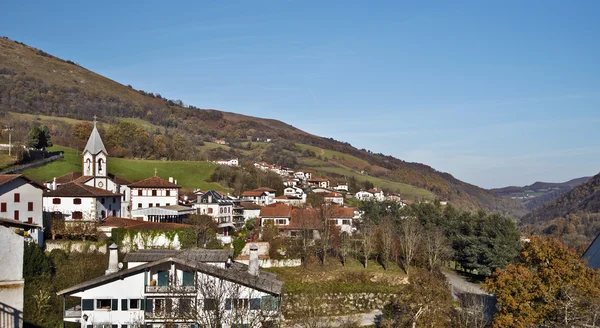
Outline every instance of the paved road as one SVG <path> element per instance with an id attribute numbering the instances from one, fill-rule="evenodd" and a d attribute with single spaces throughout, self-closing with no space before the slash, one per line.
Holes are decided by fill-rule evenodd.
<path id="1" fill-rule="evenodd" d="M 326 327 L 340 327 L 345 325 L 345 324 L 358 322 L 362 326 L 370 326 L 374 325 L 382 313 L 380 310 L 376 310 L 368 313 L 363 313 L 352 315 L 348 315 L 332 317 L 324 317 L 320 319 L 318 324 L 314 325 L 316 326 L 325 328 Z M 283 326 L 285 327 L 289 327 L 300 328 L 305 326 L 301 324 L 294 324 L 289 322 Z"/>
<path id="2" fill-rule="evenodd" d="M 443 271 L 443 273 L 447 279 L 452 289 L 453 295 L 454 297 L 457 292 L 468 293 L 472 294 L 483 295 L 490 295 L 482 289 L 480 285 L 473 283 L 469 282 L 464 278 L 460 276 L 453 272 Z"/>

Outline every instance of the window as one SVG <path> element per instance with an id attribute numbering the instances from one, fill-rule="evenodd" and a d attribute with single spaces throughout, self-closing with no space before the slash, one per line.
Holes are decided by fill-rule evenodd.
<path id="1" fill-rule="evenodd" d="M 188 298 L 181 298 L 183 299 L 179 299 L 179 305 L 178 303 L 179 313 L 183 316 L 184 316 L 192 311 L 192 299 Z"/>
<path id="2" fill-rule="evenodd" d="M 251 301 L 249 302 L 250 306 L 250 310 L 257 310 L 261 309 L 261 299 L 259 298 L 254 298 L 249 300 Z"/>
<path id="3" fill-rule="evenodd" d="M 204 310 L 214 310 L 217 308 L 217 304 L 215 299 L 211 299 L 207 298 L 208 299 L 204 299 Z"/>
<path id="4" fill-rule="evenodd" d="M 213 213 L 213 209 L 212 208 L 208 208 L 208 214 L 212 214 Z"/>
<path id="5" fill-rule="evenodd" d="M 166 206 L 170 206 L 170 203 L 166 203 Z"/>
<path id="6" fill-rule="evenodd" d="M 101 198 L 101 204 L 105 204 L 105 198 Z"/>
<path id="7" fill-rule="evenodd" d="M 115 217 L 117 216 L 116 211 L 117 210 L 112 210 L 112 216 L 116 216 Z"/>
<path id="8" fill-rule="evenodd" d="M 74 211 L 76 212 L 72 212 L 72 219 L 77 220 L 81 220 L 83 218 L 82 213 L 81 211 Z"/>
<path id="9" fill-rule="evenodd" d="M 142 196 L 142 191 L 143 190 L 139 189 L 137 194 L 138 196 Z"/>
<path id="10" fill-rule="evenodd" d="M 138 208 L 142 208 L 142 203 L 138 203 Z"/>
<path id="11" fill-rule="evenodd" d="M 52 203 L 55 204 L 61 204 L 61 199 L 59 198 L 53 198 Z"/>
<path id="12" fill-rule="evenodd" d="M 157 190 L 152 190 L 152 196 L 157 196 Z"/>
<path id="13" fill-rule="evenodd" d="M 0 204 L 0 212 L 7 212 L 7 203 L 4 202 Z"/>
<path id="14" fill-rule="evenodd" d="M 158 274 L 158 280 L 157 285 L 160 286 L 168 286 L 169 274 L 169 272 L 165 270 L 161 271 L 158 271 L 157 276 Z"/>
<path id="15" fill-rule="evenodd" d="M 116 203 L 116 199 L 118 198 L 114 197 L 113 198 L 113 203 Z"/>
<path id="16" fill-rule="evenodd" d="M 162 314 L 165 308 L 165 300 L 163 299 L 155 299 L 154 302 L 154 310 L 155 314 Z"/>
<path id="17" fill-rule="evenodd" d="M 170 190 L 166 190 L 166 196 L 170 196 Z"/>
<path id="18" fill-rule="evenodd" d="M 276 224 L 279 225 L 286 225 L 287 221 L 286 219 L 276 219 Z"/>
<path id="19" fill-rule="evenodd" d="M 345 219 L 343 221 L 342 219 L 342 224 L 345 225 L 351 225 L 351 220 Z"/>
<path id="20" fill-rule="evenodd" d="M 14 196 L 14 202 L 18 203 L 19 201 L 20 203 L 20 193 L 15 193 Z"/>
<path id="21" fill-rule="evenodd" d="M 82 310 L 86 311 L 89 310 L 93 310 L 94 308 L 94 300 L 92 299 L 82 299 L 82 303 L 81 306 Z"/>
<path id="22" fill-rule="evenodd" d="M 105 218 L 106 217 L 106 213 L 103 209 L 101 212 L 101 218 Z"/>
<path id="23" fill-rule="evenodd" d="M 16 210 L 14 212 L 14 220 L 19 220 L 19 212 L 20 211 Z"/>
<path id="24" fill-rule="evenodd" d="M 34 203 L 32 202 L 28 202 L 28 211 L 33 211 L 34 209 Z"/>
<path id="25" fill-rule="evenodd" d="M 28 223 L 33 223 L 33 218 L 32 217 L 28 217 L 27 222 Z"/>
<path id="26" fill-rule="evenodd" d="M 187 271 L 183 271 L 183 275 L 182 284 L 184 286 L 194 286 L 194 273 L 192 272 Z"/>
<path id="27" fill-rule="evenodd" d="M 261 309 L 269 311 L 273 311 L 278 309 L 278 298 L 275 296 L 263 296 L 261 300 Z"/>
<path id="28" fill-rule="evenodd" d="M 156 203 L 155 206 L 158 207 L 160 206 L 160 203 Z"/>
<path id="29" fill-rule="evenodd" d="M 151 203 L 149 203 L 148 207 L 153 207 L 153 204 Z"/>
<path id="30" fill-rule="evenodd" d="M 107 310 L 111 309 L 111 299 L 97 299 L 96 302 L 96 309 L 100 309 Z"/>
<path id="31" fill-rule="evenodd" d="M 129 302 L 129 309 L 140 309 L 140 304 L 139 299 L 130 299 Z"/>
<path id="32" fill-rule="evenodd" d="M 73 200 L 73 204 L 78 205 L 82 204 L 82 202 L 81 198 L 74 198 Z"/>

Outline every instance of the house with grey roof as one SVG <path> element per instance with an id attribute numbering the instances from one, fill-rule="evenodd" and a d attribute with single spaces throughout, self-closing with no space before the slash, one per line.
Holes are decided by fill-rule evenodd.
<path id="1" fill-rule="evenodd" d="M 124 259 L 124 265 L 117 262 L 117 245 L 110 245 L 109 265 L 105 275 L 71 287 L 57 293 L 64 298 L 64 304 L 76 304 L 72 306 L 65 306 L 64 321 L 77 323 L 82 327 L 161 327 L 167 326 L 192 327 L 269 327 L 277 325 L 280 319 L 280 300 L 283 283 L 274 274 L 258 269 L 258 247 L 251 247 L 249 265 L 233 262 L 231 251 L 222 250 L 189 249 L 180 251 L 172 250 L 144 250 L 127 254 Z"/>

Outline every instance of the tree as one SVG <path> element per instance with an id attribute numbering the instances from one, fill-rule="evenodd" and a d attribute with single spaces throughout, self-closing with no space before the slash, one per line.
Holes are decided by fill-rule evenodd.
<path id="1" fill-rule="evenodd" d="M 386 269 L 388 268 L 387 261 L 390 260 L 394 238 L 397 232 L 397 229 L 395 223 L 391 217 L 385 216 L 381 221 L 378 227 L 379 245 L 379 251 L 380 259 L 382 266 Z"/>
<path id="2" fill-rule="evenodd" d="M 192 214 L 188 219 L 188 223 L 192 226 L 193 236 L 193 240 L 196 247 L 201 247 L 206 248 L 208 241 L 208 235 L 209 231 L 216 231 L 218 227 L 217 224 L 211 216 L 203 214 Z"/>
<path id="3" fill-rule="evenodd" d="M 576 253 L 555 239 L 551 238 L 533 237 L 530 242 L 525 244 L 522 250 L 517 264 L 510 264 L 504 269 L 498 269 L 485 283 L 483 288 L 497 296 L 498 310 L 494 318 L 493 327 L 525 327 L 538 326 L 569 327 L 599 324 L 600 308 L 600 278 L 599 271 L 586 266 Z"/>
<path id="4" fill-rule="evenodd" d="M 426 252 L 428 261 L 429 271 L 433 270 L 439 266 L 441 262 L 450 258 L 452 253 L 452 250 L 448 241 L 445 235 L 440 228 L 436 227 L 431 227 L 424 233 Z"/>
<path id="5" fill-rule="evenodd" d="M 38 150 L 53 146 L 49 130 L 47 126 L 39 127 L 41 126 L 33 126 L 29 131 L 27 139 L 27 145 L 29 148 L 33 148 Z"/>
<path id="6" fill-rule="evenodd" d="M 370 222 L 366 222 L 361 226 L 360 231 L 359 239 L 360 245 L 360 250 L 362 254 L 364 260 L 364 264 L 365 270 L 368 266 L 368 261 L 371 255 L 376 244 L 375 235 L 376 237 L 376 229 Z"/>
<path id="7" fill-rule="evenodd" d="M 422 239 L 422 227 L 420 223 L 417 218 L 413 217 L 406 217 L 402 219 L 400 226 L 399 236 L 400 240 L 402 259 L 401 260 L 405 273 L 409 274 L 409 268 L 418 250 L 420 243 Z"/>

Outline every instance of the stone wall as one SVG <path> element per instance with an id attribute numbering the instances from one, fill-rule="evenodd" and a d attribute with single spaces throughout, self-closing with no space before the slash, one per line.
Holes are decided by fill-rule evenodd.
<path id="1" fill-rule="evenodd" d="M 396 294 L 364 293 L 339 293 L 307 294 L 297 293 L 291 294 L 287 293 L 283 295 L 283 306 L 282 311 L 285 318 L 288 319 L 302 318 L 308 315 L 317 316 L 331 316 L 369 312 L 376 309 L 381 310 Z"/>
<path id="2" fill-rule="evenodd" d="M 106 254 L 107 250 L 106 244 L 101 245 L 97 245 L 97 243 L 81 241 L 57 241 L 47 240 L 45 247 L 46 252 L 50 252 L 55 249 L 59 249 L 63 250 L 67 252 L 71 251 L 74 252 L 92 252 L 97 251 L 101 253 Z"/>

